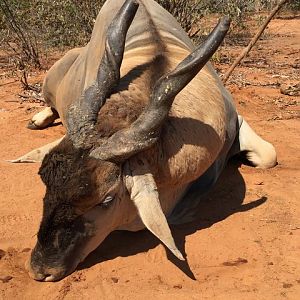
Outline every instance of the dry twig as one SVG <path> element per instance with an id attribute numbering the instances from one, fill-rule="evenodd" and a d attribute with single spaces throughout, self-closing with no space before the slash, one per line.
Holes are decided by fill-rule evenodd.
<path id="1" fill-rule="evenodd" d="M 287 3 L 290 0 L 281 0 L 271 12 L 270 14 L 263 24 L 259 29 L 255 36 L 252 39 L 248 45 L 241 53 L 234 62 L 229 69 L 224 75 L 222 79 L 224 84 L 226 82 L 236 67 L 240 62 L 249 52 L 255 44 L 271 20 L 277 12 L 281 9 L 283 5 Z"/>

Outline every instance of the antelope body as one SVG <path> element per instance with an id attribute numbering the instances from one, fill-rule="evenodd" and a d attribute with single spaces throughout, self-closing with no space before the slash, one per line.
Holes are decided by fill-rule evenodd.
<path id="1" fill-rule="evenodd" d="M 47 127 L 59 116 L 67 130 L 66 137 L 35 150 L 19 158 L 16 162 L 43 161 L 39 173 L 47 188 L 44 200 L 44 209 L 36 246 L 32 253 L 28 267 L 31 275 L 34 279 L 45 281 L 59 280 L 74 270 L 80 261 L 96 248 L 110 232 L 118 229 L 136 231 L 146 227 L 164 243 L 179 259 L 184 259 L 174 243 L 166 218 L 175 223 L 181 223 L 191 219 L 194 206 L 188 200 L 185 204 L 184 196 L 194 181 L 201 184 L 200 193 L 206 191 L 215 183 L 229 158 L 237 153 L 246 151 L 248 160 L 258 167 L 267 168 L 276 165 L 276 153 L 272 145 L 260 138 L 237 113 L 231 96 L 223 86 L 218 76 L 208 61 L 224 38 L 230 22 L 224 18 L 200 47 L 196 48 L 174 18 L 153 0 L 107 0 L 97 18 L 90 42 L 84 47 L 71 50 L 49 70 L 44 82 L 43 91 L 49 107 L 32 118 L 29 127 L 33 129 Z"/>

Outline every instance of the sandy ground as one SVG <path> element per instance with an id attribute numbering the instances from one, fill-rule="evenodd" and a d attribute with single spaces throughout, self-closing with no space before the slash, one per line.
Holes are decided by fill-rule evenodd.
<path id="1" fill-rule="evenodd" d="M 113 233 L 72 275 L 57 283 L 42 283 L 31 280 L 24 269 L 24 263 L 34 245 L 41 215 L 44 187 L 37 174 L 39 164 L 12 165 L 4 161 L 18 156 L 36 147 L 56 139 L 64 133 L 63 127 L 59 125 L 42 131 L 30 131 L 24 127 L 35 111 L 41 109 L 38 104 L 25 102 L 20 103 L 17 94 L 22 92 L 18 82 L 9 83 L 15 79 L 4 79 L 0 84 L 0 283 L 0 299 L 152 299 L 263 299 L 300 299 L 300 207 L 299 203 L 300 157 L 300 147 L 299 96 L 288 96 L 280 93 L 280 86 L 299 83 L 300 67 L 300 23 L 299 19 L 279 19 L 272 21 L 267 34 L 241 66 L 235 72 L 228 85 L 234 96 L 238 110 L 263 137 L 274 144 L 278 152 L 279 165 L 272 170 L 260 170 L 235 163 L 230 164 L 214 189 L 201 201 L 196 222 L 172 228 L 177 244 L 187 255 L 187 263 L 178 263 L 151 234 L 145 231 L 136 233 L 122 232 Z M 222 59 L 234 57 L 242 47 L 228 45 L 222 52 Z M 229 66 L 221 62 L 216 66 L 225 71 Z M 32 81 L 40 81 L 44 75 L 39 73 Z"/>

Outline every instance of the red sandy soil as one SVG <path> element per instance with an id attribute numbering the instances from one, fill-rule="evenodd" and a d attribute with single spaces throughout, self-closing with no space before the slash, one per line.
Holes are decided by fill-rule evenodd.
<path id="1" fill-rule="evenodd" d="M 42 108 L 37 103 L 21 102 L 17 95 L 22 92 L 20 84 L 12 78 L 2 80 L 0 87 L 0 279 L 0 299 L 153 299 L 274 299 L 300 299 L 300 218 L 299 187 L 300 145 L 299 96 L 288 96 L 280 93 L 280 85 L 298 84 L 300 72 L 300 19 L 277 19 L 272 21 L 267 32 L 241 66 L 237 69 L 227 84 L 234 96 L 238 110 L 263 137 L 274 144 L 277 150 L 279 165 L 269 170 L 260 170 L 247 166 L 231 163 L 213 190 L 201 202 L 196 222 L 172 228 L 177 244 L 187 255 L 187 263 L 178 263 L 150 233 L 143 231 L 137 233 L 115 232 L 71 275 L 57 283 L 42 283 L 31 280 L 24 268 L 24 263 L 35 243 L 36 235 L 41 217 L 42 199 L 45 189 L 37 173 L 39 164 L 9 164 L 3 160 L 14 158 L 63 135 L 65 129 L 60 125 L 41 131 L 29 131 L 25 126 L 34 113 Z M 232 58 L 241 51 L 241 46 L 226 46 L 221 52 L 221 58 Z M 45 74 L 39 74 L 30 81 L 41 81 Z M 221 62 L 216 66 L 224 71 L 229 67 Z"/>

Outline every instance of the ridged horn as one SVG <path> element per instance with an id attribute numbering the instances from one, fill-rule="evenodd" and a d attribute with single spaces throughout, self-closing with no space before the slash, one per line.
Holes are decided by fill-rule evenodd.
<path id="1" fill-rule="evenodd" d="M 106 140 L 97 148 L 91 152 L 91 156 L 101 160 L 118 161 L 123 161 L 135 154 L 150 147 L 158 140 L 160 129 L 164 121 L 168 114 L 175 97 L 198 73 L 208 61 L 218 48 L 225 36 L 230 26 L 230 19 L 227 17 L 223 17 L 218 24 L 203 43 L 193 52 L 189 55 L 171 72 L 160 78 L 155 85 L 148 105 L 136 121 L 132 123 L 130 127 L 119 131 Z"/>
<path id="2" fill-rule="evenodd" d="M 96 123 L 99 111 L 111 93 L 113 89 L 118 83 L 120 79 L 120 68 L 123 58 L 126 35 L 129 28 L 133 20 L 139 5 L 135 0 L 127 0 L 113 19 L 107 30 L 107 33 L 105 49 L 98 71 L 96 81 L 84 91 L 77 101 L 69 107 L 67 118 L 67 124 L 68 134 L 75 146 L 81 146 L 84 142 Z"/>

